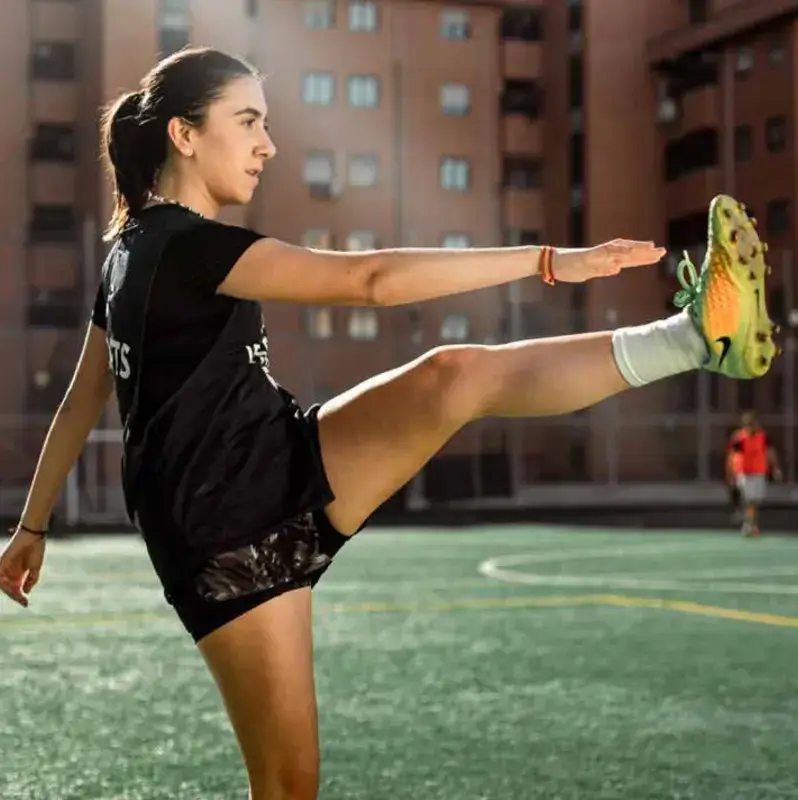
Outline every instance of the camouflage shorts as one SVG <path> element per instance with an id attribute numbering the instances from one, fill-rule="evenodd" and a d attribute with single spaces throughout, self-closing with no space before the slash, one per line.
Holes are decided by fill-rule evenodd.
<path id="1" fill-rule="evenodd" d="M 324 551 L 319 530 L 313 513 L 306 513 L 280 528 L 270 533 L 259 543 L 240 547 L 213 557 L 194 580 L 194 589 L 205 601 L 220 602 L 271 589 L 291 581 L 313 582 L 314 576 L 319 577 L 332 561 L 332 554 Z"/>
<path id="2" fill-rule="evenodd" d="M 303 514 L 268 534 L 256 544 L 245 545 L 210 558 L 195 577 L 175 591 L 166 593 L 167 599 L 174 607 L 187 630 L 196 641 L 260 604 L 285 592 L 315 584 L 331 563 L 335 554 L 348 539 L 333 528 L 322 511 Z"/>

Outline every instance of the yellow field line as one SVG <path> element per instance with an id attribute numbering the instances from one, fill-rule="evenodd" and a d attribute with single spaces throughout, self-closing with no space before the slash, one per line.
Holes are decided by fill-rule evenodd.
<path id="1" fill-rule="evenodd" d="M 798 628 L 798 617 L 785 616 L 705 605 L 689 601 L 615 595 L 551 595 L 543 596 L 503 597 L 434 602 L 380 602 L 319 604 L 316 609 L 321 613 L 397 613 L 406 612 L 441 613 L 466 610 L 561 607 L 586 605 L 635 608 L 655 608 L 697 615 L 776 626 Z M 174 618 L 171 609 L 165 608 L 136 612 L 75 613 L 52 616 L 34 612 L 0 618 L 0 628 L 21 627 L 34 624 L 73 625 L 87 626 Z"/>
<path id="2" fill-rule="evenodd" d="M 778 615 L 760 612 L 754 612 L 700 604 L 689 601 L 677 600 L 668 600 L 657 598 L 644 598 L 612 595 L 603 597 L 597 601 L 604 605 L 631 607 L 638 607 L 659 608 L 688 614 L 699 615 L 738 621 L 752 622 L 767 625 L 798 628 L 798 617 Z"/>

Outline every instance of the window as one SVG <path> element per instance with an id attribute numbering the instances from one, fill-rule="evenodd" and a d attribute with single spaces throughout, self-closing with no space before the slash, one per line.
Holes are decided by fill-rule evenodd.
<path id="1" fill-rule="evenodd" d="M 717 166 L 719 162 L 719 138 L 716 129 L 705 128 L 693 131 L 678 139 L 671 141 L 666 148 L 664 169 L 666 180 L 675 180 L 687 174 Z"/>
<path id="2" fill-rule="evenodd" d="M 308 73 L 303 76 L 302 83 L 302 94 L 303 100 L 306 104 L 317 105 L 330 105 L 333 103 L 335 94 L 335 79 L 333 74 L 329 73 Z"/>
<path id="3" fill-rule="evenodd" d="M 333 249 L 333 238 L 330 229 L 309 229 L 303 233 L 301 242 L 303 247 L 314 249 L 321 249 L 326 250 Z"/>
<path id="4" fill-rule="evenodd" d="M 159 51 L 162 56 L 167 56 L 189 45 L 191 23 L 190 0 L 160 0 L 158 11 L 158 27 Z"/>
<path id="5" fill-rule="evenodd" d="M 582 185 L 584 182 L 584 133 L 572 133 L 569 138 L 570 150 L 569 166 L 570 174 L 570 181 L 572 185 Z"/>
<path id="6" fill-rule="evenodd" d="M 735 71 L 739 78 L 745 77 L 750 73 L 753 68 L 755 59 L 754 49 L 750 46 L 742 46 L 737 50 L 735 64 Z"/>
<path id="7" fill-rule="evenodd" d="M 768 59 L 771 66 L 778 66 L 785 62 L 789 44 L 787 34 L 783 31 L 778 31 L 771 36 L 769 43 Z"/>
<path id="8" fill-rule="evenodd" d="M 50 328 L 75 328 L 82 324 L 82 298 L 80 292 L 72 288 L 44 289 L 30 287 L 26 312 L 28 325 L 33 327 Z M 44 387 L 49 374 L 45 371 L 39 377 L 37 384 L 40 388 Z"/>
<path id="9" fill-rule="evenodd" d="M 443 189 L 450 190 L 465 191 L 470 188 L 470 163 L 468 159 L 451 157 L 444 157 L 441 162 L 440 169 L 440 184 Z"/>
<path id="10" fill-rule="evenodd" d="M 468 12 L 464 10 L 452 9 L 446 9 L 441 12 L 439 31 L 441 38 L 452 40 L 466 40 L 470 38 L 471 34 L 470 20 Z"/>
<path id="11" fill-rule="evenodd" d="M 567 21 L 568 31 L 572 34 L 581 34 L 583 22 L 582 15 L 583 10 L 581 0 L 568 0 L 567 7 Z"/>
<path id="12" fill-rule="evenodd" d="M 708 18 L 708 14 L 709 10 L 708 5 L 708 0 L 690 0 L 689 5 L 689 20 L 690 24 L 700 24 L 706 22 Z"/>
<path id="13" fill-rule="evenodd" d="M 766 216 L 766 230 L 769 235 L 777 235 L 787 233 L 790 225 L 789 214 L 789 200 L 780 198 L 769 201 L 767 205 Z"/>
<path id="14" fill-rule="evenodd" d="M 335 22 L 334 4 L 334 0 L 304 0 L 302 9 L 304 18 L 305 27 L 311 29 L 329 29 L 333 27 Z"/>
<path id="15" fill-rule="evenodd" d="M 441 240 L 441 247 L 445 248 L 460 249 L 466 249 L 472 247 L 472 240 L 469 234 L 463 233 L 450 233 L 443 236 Z"/>
<path id="16" fill-rule="evenodd" d="M 522 189 L 522 190 L 539 188 L 541 184 L 541 164 L 538 158 L 524 156 L 505 156 L 503 162 L 503 186 L 507 188 Z"/>
<path id="17" fill-rule="evenodd" d="M 371 187 L 377 185 L 378 181 L 378 160 L 376 156 L 370 155 L 354 155 L 350 157 L 348 168 L 348 184 L 355 187 Z"/>
<path id="18" fill-rule="evenodd" d="M 735 161 L 738 163 L 749 162 L 753 154 L 753 128 L 749 125 L 739 125 L 735 128 L 734 137 L 734 147 Z"/>
<path id="19" fill-rule="evenodd" d="M 505 79 L 501 97 L 501 109 L 504 114 L 521 114 L 533 119 L 538 116 L 542 107 L 542 91 L 537 81 L 522 79 Z"/>
<path id="20" fill-rule="evenodd" d="M 358 108 L 370 108 L 378 106 L 380 99 L 380 90 L 379 79 L 374 76 L 361 75 L 351 76 L 348 80 L 348 101 L 350 106 Z"/>
<path id="21" fill-rule="evenodd" d="M 32 75 L 33 79 L 50 80 L 73 80 L 76 76 L 76 53 L 75 44 L 70 42 L 41 42 L 34 44 L 32 52 Z"/>
<path id="22" fill-rule="evenodd" d="M 77 221 L 74 208 L 70 205 L 50 204 L 38 204 L 33 206 L 32 214 L 30 222 L 30 232 L 31 240 L 35 242 L 71 242 L 75 240 L 77 232 Z"/>
<path id="23" fill-rule="evenodd" d="M 707 235 L 706 213 L 702 212 L 696 212 L 691 214 L 669 220 L 667 226 L 666 245 L 673 250 L 691 249 L 697 246 L 704 246 Z"/>
<path id="24" fill-rule="evenodd" d="M 376 235 L 373 231 L 363 230 L 359 230 L 350 232 L 346 239 L 345 249 L 352 252 L 374 250 L 377 246 L 377 240 Z"/>
<path id="25" fill-rule="evenodd" d="M 541 11 L 539 7 L 522 8 L 518 7 L 505 8 L 502 14 L 500 29 L 501 38 L 507 40 L 519 40 L 533 42 L 541 41 L 543 34 L 543 29 L 541 17 Z"/>
<path id="26" fill-rule="evenodd" d="M 787 146 L 787 119 L 783 116 L 771 116 L 766 121 L 766 146 L 768 151 L 772 153 L 783 152 Z"/>
<path id="27" fill-rule="evenodd" d="M 306 316 L 307 332 L 310 338 L 326 340 L 332 338 L 334 331 L 332 309 L 325 307 L 320 308 L 312 308 L 306 310 Z"/>
<path id="28" fill-rule="evenodd" d="M 440 93 L 440 104 L 444 114 L 457 116 L 467 114 L 470 109 L 470 91 L 468 86 L 462 84 L 452 83 L 446 83 L 441 86 Z"/>
<path id="29" fill-rule="evenodd" d="M 378 11 L 376 3 L 368 0 L 350 0 L 349 7 L 349 31 L 375 31 L 378 26 Z"/>
<path id="30" fill-rule="evenodd" d="M 71 162 L 75 160 L 76 154 L 76 139 L 74 126 L 67 124 L 38 124 L 31 145 L 31 154 L 34 159 L 46 161 L 52 161 Z"/>
<path id="31" fill-rule="evenodd" d="M 573 53 L 569 59 L 569 107 L 571 110 L 583 107 L 583 94 L 584 88 L 583 61 L 581 53 Z"/>
<path id="32" fill-rule="evenodd" d="M 461 342 L 466 340 L 469 335 L 469 319 L 466 314 L 458 313 L 452 313 L 444 316 L 440 329 L 440 339 L 444 341 L 452 341 Z"/>
<path id="33" fill-rule="evenodd" d="M 504 246 L 527 246 L 540 245 L 541 237 L 540 231 L 536 230 L 528 229 L 510 228 L 505 231 L 504 236 Z"/>
<path id="34" fill-rule="evenodd" d="M 358 340 L 373 340 L 377 338 L 378 334 L 378 319 L 375 309 L 360 308 L 351 310 L 349 315 L 348 334 L 351 339 Z"/>
<path id="35" fill-rule="evenodd" d="M 585 223 L 583 207 L 571 208 L 569 216 L 569 238 L 571 246 L 580 247 L 585 246 L 585 232 L 584 227 Z"/>
<path id="36" fill-rule="evenodd" d="M 312 186 L 316 185 L 331 186 L 334 176 L 334 157 L 332 152 L 326 151 L 315 151 L 306 155 L 303 167 L 303 180 L 305 184 Z"/>

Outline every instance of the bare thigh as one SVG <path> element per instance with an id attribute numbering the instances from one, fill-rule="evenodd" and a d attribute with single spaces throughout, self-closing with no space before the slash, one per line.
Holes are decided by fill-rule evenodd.
<path id="1" fill-rule="evenodd" d="M 220 690 L 243 755 L 250 782 L 252 800 L 313 800 L 317 797 L 319 764 L 317 717 L 313 665 L 311 593 L 309 588 L 301 588 L 281 595 L 248 612 L 202 639 L 198 646 Z"/>
<path id="2" fill-rule="evenodd" d="M 461 376 L 471 355 L 477 348 L 441 348 L 401 367 L 371 378 L 323 405 L 319 414 L 319 435 L 324 466 L 336 498 L 326 509 L 330 522 L 344 535 L 353 535 L 376 508 L 412 478 L 435 453 L 467 422 L 480 414 L 481 392 L 462 385 Z"/>
<path id="3" fill-rule="evenodd" d="M 336 498 L 326 509 L 331 522 L 342 533 L 351 536 L 380 504 L 410 480 L 443 445 L 468 422 L 485 416 L 520 417 L 568 413 L 586 407 L 628 388 L 613 359 L 610 331 L 492 346 L 466 345 L 438 348 L 406 365 L 366 381 L 323 405 L 319 415 L 319 431 L 323 461 Z"/>

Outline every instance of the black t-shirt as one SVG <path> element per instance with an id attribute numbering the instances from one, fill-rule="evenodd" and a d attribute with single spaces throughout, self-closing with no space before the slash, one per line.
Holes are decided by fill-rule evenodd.
<path id="1" fill-rule="evenodd" d="M 212 221 L 207 221 L 171 237 L 158 266 L 151 293 L 142 352 L 142 363 L 138 415 L 145 424 L 170 397 L 180 388 L 203 359 L 219 336 L 231 314 L 236 300 L 217 293 L 217 289 L 246 250 L 263 236 L 251 230 Z M 102 283 L 98 289 L 91 321 L 103 330 L 107 328 L 105 291 Z M 141 221 L 149 226 L 158 225 L 158 216 L 174 206 L 154 206 L 142 212 Z"/>

